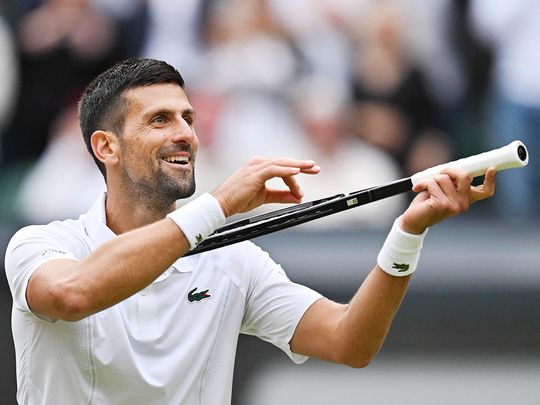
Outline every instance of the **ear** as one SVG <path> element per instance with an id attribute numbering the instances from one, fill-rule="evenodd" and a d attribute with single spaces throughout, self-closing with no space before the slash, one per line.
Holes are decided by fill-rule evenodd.
<path id="1" fill-rule="evenodd" d="M 118 138 L 111 132 L 99 130 L 93 133 L 90 140 L 93 152 L 97 159 L 103 163 L 107 166 L 113 165 L 119 162 L 119 152 L 120 150 Z"/>

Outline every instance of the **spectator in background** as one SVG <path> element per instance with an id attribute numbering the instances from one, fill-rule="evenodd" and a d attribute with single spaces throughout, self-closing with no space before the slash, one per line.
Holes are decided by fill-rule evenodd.
<path id="1" fill-rule="evenodd" d="M 283 28 L 292 39 L 301 59 L 302 74 L 315 75 L 328 78 L 333 83 L 343 84 L 348 83 L 351 73 L 350 53 L 351 49 L 350 30 L 348 24 L 351 15 L 360 15 L 367 0 L 297 0 L 293 1 L 281 0 L 268 0 L 269 7 Z"/>
<path id="2" fill-rule="evenodd" d="M 166 60 L 171 64 L 182 71 L 187 83 L 194 83 L 198 79 L 202 61 L 201 54 L 205 43 L 204 34 L 204 27 L 205 17 L 215 0 L 184 0 L 180 1 L 158 0 L 145 0 L 148 12 L 147 32 L 140 51 L 139 56 Z"/>
<path id="3" fill-rule="evenodd" d="M 6 127 L 14 108 L 19 89 L 19 81 L 18 62 L 16 56 L 14 39 L 6 21 L 0 12 L 0 77 L 3 83 L 0 86 L 0 220 L 9 219 L 13 205 L 13 196 L 16 185 L 16 180 L 20 175 L 17 167 L 7 171 L 3 166 L 2 141 L 5 135 Z M 3 4 L 0 11 L 3 12 Z"/>
<path id="4" fill-rule="evenodd" d="M 487 135 L 486 142 L 490 148 L 502 146 L 516 139 L 522 140 L 528 148 L 531 155 L 536 157 L 540 155 L 540 76 L 537 71 L 540 64 L 540 2 L 532 0 L 473 0 L 470 5 L 470 19 L 474 32 L 492 48 L 494 68 L 492 74 L 488 110 Z M 537 159 L 532 158 L 525 170 L 517 172 L 510 171 L 499 177 L 498 184 L 501 192 L 494 202 L 497 214 L 501 217 L 514 220 L 519 219 L 527 221 L 540 219 L 540 165 Z"/>
<path id="5" fill-rule="evenodd" d="M 307 156 L 312 156 L 322 168 L 316 179 L 306 177 L 301 180 L 306 201 L 343 193 L 351 192 L 396 180 L 400 174 L 399 167 L 388 154 L 370 144 L 351 135 L 345 118 L 349 102 L 347 89 L 324 78 L 312 76 L 301 81 L 292 91 L 296 113 L 302 125 L 305 142 L 302 152 Z M 313 228 L 345 228 L 356 227 L 360 224 L 365 226 L 378 227 L 384 226 L 404 208 L 404 196 L 397 196 L 393 198 L 380 201 L 355 209 L 309 223 L 304 225 Z"/>
<path id="6" fill-rule="evenodd" d="M 22 183 L 17 199 L 18 215 L 24 223 L 32 223 L 43 224 L 63 218 L 77 218 L 82 210 L 88 210 L 96 196 L 105 191 L 105 185 L 102 176 L 89 155 L 84 144 L 79 126 L 76 103 L 73 103 L 59 114 L 54 121 L 48 144 L 45 150 L 28 172 Z"/>
<path id="7" fill-rule="evenodd" d="M 199 77 L 205 77 L 204 83 L 201 79 L 189 91 L 193 98 L 194 107 L 203 114 L 202 120 L 201 143 L 206 144 L 206 155 L 211 157 L 212 166 L 216 168 L 212 186 L 218 185 L 225 175 L 240 162 L 254 155 L 276 156 L 281 155 L 292 155 L 298 148 L 297 123 L 287 102 L 287 88 L 293 83 L 297 75 L 298 61 L 287 35 L 272 14 L 265 0 L 232 0 L 215 5 L 208 16 L 206 32 L 207 44 L 204 55 L 203 69 L 199 71 Z M 211 106 L 211 115 L 202 111 L 203 107 Z M 209 185 L 202 179 L 198 179 L 199 184 Z"/>
<path id="8" fill-rule="evenodd" d="M 12 112 L 18 89 L 18 66 L 16 57 L 14 40 L 11 32 L 6 22 L 0 13 L 0 77 L 2 80 L 2 84 L 0 87 L 0 140 L 5 129 L 6 124 Z M 0 148 L 0 158 L 2 156 Z"/>
<path id="9" fill-rule="evenodd" d="M 2 80 L 2 84 L 0 87 L 0 138 L 5 129 L 6 124 L 13 109 L 13 105 L 17 97 L 17 93 L 19 85 L 18 81 L 19 77 L 17 59 L 15 53 L 15 43 L 11 31 L 0 12 L 0 77 Z"/>
<path id="10" fill-rule="evenodd" d="M 458 15 L 455 2 L 451 0 L 431 0 L 418 7 L 417 0 L 296 0 L 292 2 L 287 0 L 267 0 L 273 12 L 294 40 L 295 44 L 302 56 L 305 67 L 309 72 L 340 79 L 348 79 L 352 72 L 351 52 L 353 47 L 351 43 L 358 34 L 363 30 L 365 22 L 373 16 L 373 8 L 378 6 L 397 8 L 406 22 L 406 29 L 400 33 L 403 38 L 404 51 L 425 73 L 428 92 L 447 113 L 453 110 L 463 99 L 465 87 L 464 70 L 454 43 L 455 22 Z"/>
<path id="11" fill-rule="evenodd" d="M 92 6 L 114 21 L 116 32 L 116 46 L 118 53 L 127 57 L 136 56 L 140 55 L 146 39 L 149 34 L 150 21 L 149 0 L 88 0 Z"/>
<path id="12" fill-rule="evenodd" d="M 91 78 L 114 62 L 127 56 L 137 49 L 137 43 L 144 30 L 142 25 L 136 31 L 130 30 L 130 25 L 144 16 L 144 3 L 134 1 L 129 4 L 119 1 L 112 4 L 99 0 L 44 0 L 18 3 L 20 14 L 15 24 L 20 64 L 21 86 L 19 98 L 0 144 L 1 170 L 0 187 L 2 191 L 0 202 L 0 217 L 13 221 L 29 221 L 41 223 L 60 218 L 69 217 L 85 209 L 92 203 L 96 190 L 103 188 L 102 182 L 88 160 L 76 126 L 71 126 L 73 104 L 80 92 Z M 65 184 L 71 184 L 69 197 L 65 193 Z M 7 79 L 1 90 L 8 89 L 11 81 Z M 35 202 L 35 195 L 40 195 L 39 207 Z M 7 58 L 1 60 L 0 64 L 9 62 Z"/>
<path id="13" fill-rule="evenodd" d="M 405 175 L 410 175 L 418 171 L 449 160 L 452 156 L 448 138 L 441 129 L 437 104 L 431 97 L 427 89 L 423 72 L 408 55 L 403 32 L 407 23 L 405 16 L 394 3 L 375 3 L 365 14 L 359 25 L 361 29 L 356 30 L 357 38 L 353 83 L 353 93 L 354 103 L 351 115 L 353 129 L 356 136 L 383 149 L 391 155 L 401 167 Z"/>
<path id="14" fill-rule="evenodd" d="M 46 145 L 51 123 L 58 113 L 74 99 L 91 78 L 117 60 L 123 57 L 117 46 L 118 42 L 117 27 L 113 19 L 96 7 L 88 0 L 44 0 L 35 7 L 25 11 L 21 16 L 17 26 L 17 39 L 20 57 L 21 81 L 21 96 L 18 101 L 13 119 L 2 141 L 3 164 L 26 160 L 33 160 L 39 157 Z"/>
<path id="15" fill-rule="evenodd" d="M 456 113 L 463 101 L 466 87 L 465 68 L 463 62 L 459 56 L 459 51 L 455 42 L 459 15 L 457 2 L 453 0 L 432 0 L 425 2 L 419 8 L 417 0 L 385 0 L 399 7 L 399 12 L 403 17 L 404 26 L 401 34 L 404 38 L 407 58 L 414 61 L 423 73 L 426 85 L 426 91 L 442 112 L 438 118 L 444 128 L 453 126 L 451 121 L 456 118 Z"/>

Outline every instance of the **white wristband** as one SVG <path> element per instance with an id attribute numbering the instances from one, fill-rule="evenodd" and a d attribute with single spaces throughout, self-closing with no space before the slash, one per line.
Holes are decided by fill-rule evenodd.
<path id="1" fill-rule="evenodd" d="M 377 260 L 379 267 L 387 273 L 393 276 L 406 276 L 412 274 L 415 270 L 419 261 L 420 253 L 427 230 L 427 228 L 421 235 L 410 234 L 403 231 L 400 226 L 401 215 L 395 221 L 391 230 L 388 235 L 386 240 L 378 255 Z"/>
<path id="2" fill-rule="evenodd" d="M 217 228 L 225 223 L 225 216 L 217 199 L 209 193 L 205 193 L 199 197 L 167 215 L 167 217 L 174 221 L 184 234 L 190 244 L 190 249 L 194 248 L 204 240 L 208 236 L 214 232 Z"/>

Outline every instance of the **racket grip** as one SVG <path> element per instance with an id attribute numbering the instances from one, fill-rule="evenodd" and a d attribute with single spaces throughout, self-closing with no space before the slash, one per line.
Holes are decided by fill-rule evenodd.
<path id="1" fill-rule="evenodd" d="M 497 171 L 513 168 L 518 168 L 528 165 L 529 157 L 527 149 L 521 141 L 516 140 L 507 145 L 500 148 L 447 163 L 435 166 L 414 174 L 411 178 L 412 184 L 415 185 L 419 182 L 435 175 L 448 168 L 455 168 L 463 170 L 467 172 L 474 177 L 482 175 L 491 167 L 496 167 Z"/>

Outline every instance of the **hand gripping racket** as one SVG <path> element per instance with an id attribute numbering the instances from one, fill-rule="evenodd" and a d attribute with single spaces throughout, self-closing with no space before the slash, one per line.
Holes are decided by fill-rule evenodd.
<path id="1" fill-rule="evenodd" d="M 523 167 L 528 164 L 528 152 L 524 144 L 519 141 L 514 141 L 506 146 L 483 153 L 436 166 L 417 173 L 412 176 L 389 183 L 346 194 L 340 194 L 312 201 L 307 202 L 226 224 L 218 229 L 195 248 L 183 256 L 187 256 L 200 253 L 261 236 L 366 204 L 410 191 L 414 185 L 421 181 L 439 173 L 448 168 L 457 168 L 465 171 L 474 177 L 485 174 L 488 168 L 494 167 L 498 170 Z"/>

